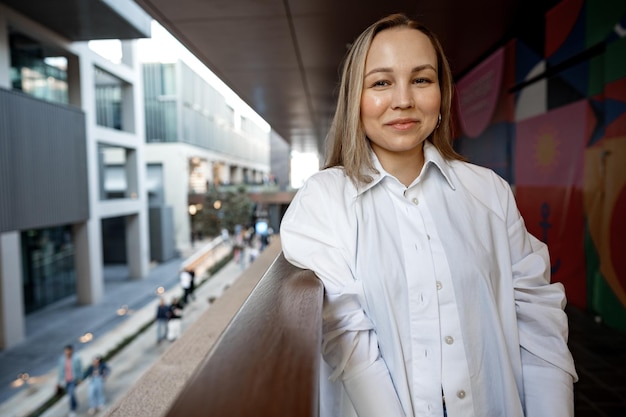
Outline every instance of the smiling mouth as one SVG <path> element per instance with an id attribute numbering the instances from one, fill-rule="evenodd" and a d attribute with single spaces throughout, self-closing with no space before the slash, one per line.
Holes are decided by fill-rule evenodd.
<path id="1" fill-rule="evenodd" d="M 387 125 L 395 129 L 400 130 L 407 130 L 414 126 L 417 122 L 413 121 L 405 121 L 407 122 L 390 123 Z"/>

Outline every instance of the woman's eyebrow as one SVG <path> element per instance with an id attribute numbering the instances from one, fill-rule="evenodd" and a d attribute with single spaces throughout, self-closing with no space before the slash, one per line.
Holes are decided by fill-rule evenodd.
<path id="1" fill-rule="evenodd" d="M 375 68 L 365 74 L 365 78 L 366 77 L 375 73 L 387 73 L 392 72 L 394 71 L 390 68 L 384 67 L 380 68 Z"/>
<path id="2" fill-rule="evenodd" d="M 389 73 L 393 72 L 393 69 L 388 67 L 382 67 L 378 68 L 375 68 L 365 74 L 365 78 L 375 73 Z M 429 64 L 426 64 L 414 67 L 411 71 L 412 73 L 419 72 L 426 69 L 431 69 L 436 72 L 437 71 L 435 67 L 433 65 Z"/>

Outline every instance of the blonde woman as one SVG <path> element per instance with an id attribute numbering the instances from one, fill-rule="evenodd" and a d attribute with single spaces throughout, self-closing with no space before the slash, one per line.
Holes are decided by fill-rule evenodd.
<path id="1" fill-rule="evenodd" d="M 325 169 L 311 177 L 297 193 L 280 226 L 285 258 L 299 267 L 313 270 L 324 283 L 323 338 L 323 368 L 320 393 L 322 415 L 372 417 L 415 416 L 486 417 L 538 417 L 573 416 L 573 382 L 578 379 L 568 347 L 564 289 L 561 284 L 551 284 L 547 247 L 527 232 L 508 184 L 490 170 L 467 163 L 452 149 L 450 114 L 454 86 L 447 60 L 436 37 L 425 27 L 403 15 L 391 15 L 373 24 L 355 40 L 344 64 L 337 108 L 329 139 L 329 153 Z"/>

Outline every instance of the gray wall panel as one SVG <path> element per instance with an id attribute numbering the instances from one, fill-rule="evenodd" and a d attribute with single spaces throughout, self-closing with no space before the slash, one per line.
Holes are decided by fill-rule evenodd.
<path id="1" fill-rule="evenodd" d="M 287 190 L 290 186 L 290 159 L 291 147 L 278 133 L 273 130 L 270 133 L 270 172 L 274 175 L 276 183 L 279 187 L 280 190 Z"/>
<path id="2" fill-rule="evenodd" d="M 13 195 L 12 188 L 14 184 L 11 180 L 11 160 L 12 150 L 10 141 L 3 139 L 10 136 L 10 126 L 9 122 L 10 116 L 8 112 L 8 98 L 0 91 L 0 232 L 10 230 L 6 228 L 13 217 L 13 206 L 9 197 Z"/>
<path id="3" fill-rule="evenodd" d="M 149 207 L 150 242 L 151 260 L 159 262 L 165 262 L 177 256 L 174 237 L 173 216 L 173 212 L 172 207 L 168 206 Z"/>
<path id="4" fill-rule="evenodd" d="M 0 232 L 75 223 L 85 221 L 89 215 L 85 118 L 83 112 L 77 109 L 36 99 L 21 93 L 0 89 Z"/>

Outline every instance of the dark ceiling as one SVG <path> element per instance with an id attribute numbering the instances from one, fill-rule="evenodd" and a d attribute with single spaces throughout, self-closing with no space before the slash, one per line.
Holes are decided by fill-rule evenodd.
<path id="1" fill-rule="evenodd" d="M 523 34 L 542 45 L 544 13 L 556 4 L 558 0 L 477 0 L 467 1 L 439 0 L 433 1 L 369 0 L 135 0 L 143 8 L 175 36 L 266 120 L 297 151 L 320 151 L 334 110 L 339 68 L 348 44 L 367 26 L 386 14 L 401 11 L 421 20 L 438 34 L 450 61 L 455 76 L 460 76 L 506 41 Z"/>

